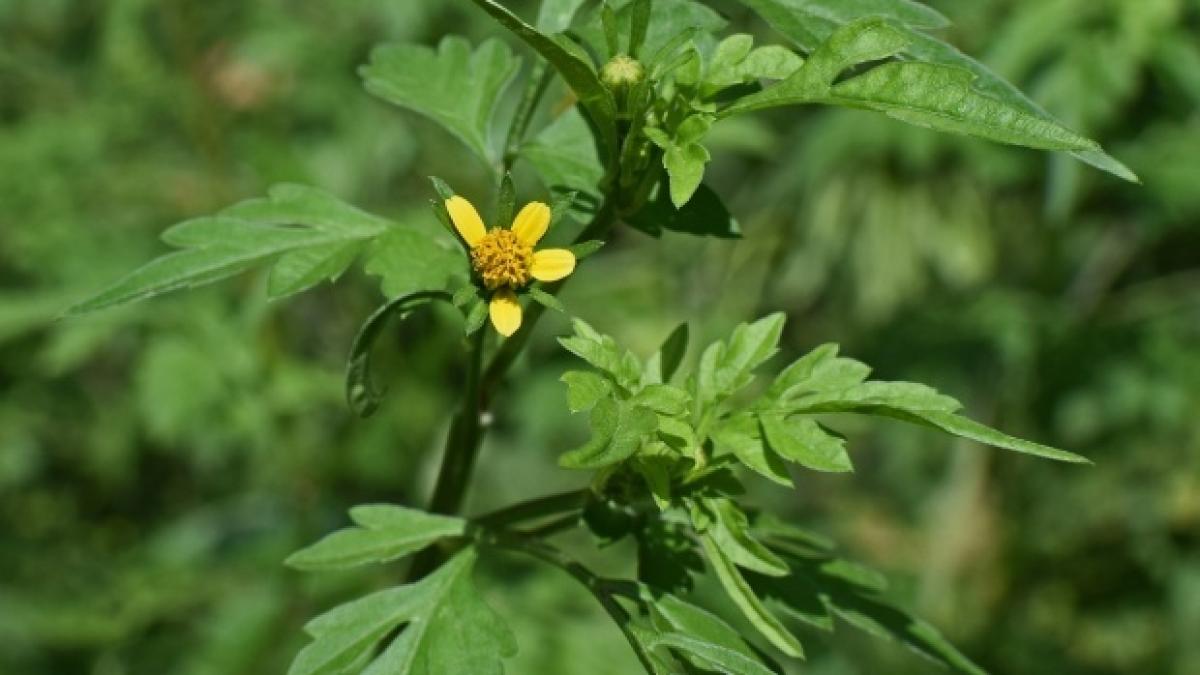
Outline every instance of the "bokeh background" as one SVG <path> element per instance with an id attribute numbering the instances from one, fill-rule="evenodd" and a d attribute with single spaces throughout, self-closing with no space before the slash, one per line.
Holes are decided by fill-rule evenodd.
<path id="1" fill-rule="evenodd" d="M 396 566 L 354 574 L 302 575 L 280 565 L 286 554 L 342 523 L 346 507 L 366 501 L 426 502 L 459 379 L 457 322 L 447 315 L 421 319 L 384 341 L 378 364 L 391 394 L 374 419 L 357 421 L 341 399 L 341 375 L 350 338 L 381 298 L 375 281 L 358 273 L 287 302 L 267 303 L 263 274 L 80 319 L 55 320 L 65 306 L 164 250 L 155 235 L 168 225 L 291 181 L 312 183 L 376 212 L 429 224 L 427 174 L 441 175 L 466 194 L 487 195 L 487 174 L 448 133 L 362 93 L 354 70 L 378 41 L 433 42 L 452 31 L 478 40 L 499 31 L 464 0 L 0 0 L 0 672 L 18 674 L 250 674 L 282 672 L 304 639 L 299 626 L 322 609 L 399 577 Z M 570 309 L 646 354 L 682 319 L 708 339 L 768 310 L 788 311 L 787 358 L 828 340 L 876 367 L 880 378 L 926 381 L 965 401 L 971 415 L 1016 434 L 1086 454 L 1096 467 L 1063 466 L 957 442 L 899 425 L 842 425 L 854 440 L 855 476 L 798 474 L 794 493 L 753 481 L 751 499 L 840 540 L 848 553 L 887 571 L 897 598 L 941 627 L 969 656 L 998 673 L 1200 673 L 1200 2 L 1193 0 L 942 0 L 932 3 L 956 21 L 949 38 L 1019 84 L 1054 113 L 1099 140 L 1142 175 L 1144 186 L 1126 185 L 1065 158 L 932 134 L 863 113 L 795 109 L 718 125 L 710 181 L 740 217 L 746 238 L 735 243 L 665 234 L 662 243 L 629 228 L 582 268 L 563 296 Z M 549 319 L 505 389 L 475 482 L 470 511 L 581 484 L 584 477 L 557 469 L 553 458 L 582 437 L 584 423 L 567 415 L 558 377 L 571 361 L 552 342 L 566 322 Z M 522 647 L 512 674 L 600 675 L 638 672 L 616 629 L 568 579 L 519 559 L 485 563 L 480 586 L 516 629 Z M 797 673 L 925 673 L 933 666 L 843 625 L 833 638 L 799 629 L 814 656 Z M 738 29 L 771 35 L 732 3 L 719 4 Z M 618 543 L 599 562 L 619 573 L 631 551 Z"/>

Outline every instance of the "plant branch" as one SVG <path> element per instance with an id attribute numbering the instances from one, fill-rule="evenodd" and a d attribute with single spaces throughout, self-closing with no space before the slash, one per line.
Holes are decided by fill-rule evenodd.
<path id="1" fill-rule="evenodd" d="M 563 570 L 586 588 L 596 599 L 617 625 L 647 673 L 658 672 L 647 649 L 637 638 L 629 626 L 632 618 L 627 610 L 621 606 L 612 593 L 613 583 L 597 575 L 581 563 L 567 556 L 557 549 L 537 539 L 509 531 L 490 530 L 486 533 L 481 543 L 527 555 Z"/>
<path id="2" fill-rule="evenodd" d="M 502 528 L 522 522 L 580 509 L 588 491 L 584 489 L 549 495 L 512 505 L 483 515 L 474 519 L 477 525 L 493 528 Z"/>
<path id="3" fill-rule="evenodd" d="M 429 510 L 434 513 L 445 514 L 454 514 L 460 511 L 475 461 L 482 436 L 481 417 L 484 411 L 480 386 L 485 330 L 478 330 L 468 341 L 467 361 L 468 367 L 464 385 L 464 394 L 461 406 L 452 424 L 447 439 L 442 462 Z M 416 557 L 408 575 L 410 580 L 420 579 L 434 569 L 443 561 L 443 554 L 438 548 L 429 548 Z"/>

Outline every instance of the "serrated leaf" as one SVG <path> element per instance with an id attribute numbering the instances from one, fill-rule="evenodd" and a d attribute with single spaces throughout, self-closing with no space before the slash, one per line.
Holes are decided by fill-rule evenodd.
<path id="1" fill-rule="evenodd" d="M 667 384 L 649 384 L 643 388 L 631 399 L 633 403 L 645 406 L 661 414 L 673 416 L 683 415 L 688 409 L 691 399 L 690 395 L 682 389 Z"/>
<path id="2" fill-rule="evenodd" d="M 1055 460 L 1076 463 L 1091 463 L 1086 458 L 1066 451 L 1013 437 L 954 413 L 962 407 L 957 401 L 924 385 L 900 382 L 866 382 L 845 390 L 802 396 L 784 406 L 789 412 L 802 413 L 848 412 L 888 417 L 933 428 L 951 434 L 996 447 Z"/>
<path id="3" fill-rule="evenodd" d="M 754 657 L 719 644 L 700 639 L 690 634 L 673 632 L 659 635 L 648 644 L 652 648 L 667 647 L 682 652 L 687 656 L 700 659 L 699 667 L 733 675 L 772 675 L 772 671 Z"/>
<path id="4" fill-rule="evenodd" d="M 657 429 L 658 419 L 654 412 L 646 407 L 617 401 L 611 398 L 601 398 L 593 408 L 591 415 L 592 439 L 581 447 L 563 454 L 559 459 L 560 466 L 571 469 L 598 469 L 624 461 L 636 453 L 648 436 Z"/>
<path id="5" fill-rule="evenodd" d="M 587 362 L 594 367 L 611 377 L 616 384 L 631 391 L 638 385 L 643 368 L 636 356 L 629 351 L 620 349 L 613 338 L 598 333 L 580 319 L 574 319 L 575 335 L 559 339 L 559 343 L 566 349 Z"/>
<path id="6" fill-rule="evenodd" d="M 712 437 L 717 449 L 730 452 L 747 467 L 770 480 L 786 487 L 794 486 L 786 465 L 779 455 L 769 448 L 762 437 L 760 426 L 755 416 L 749 413 L 740 413 L 720 422 L 713 428 Z"/>
<path id="7" fill-rule="evenodd" d="M 614 161 L 618 151 L 616 124 L 616 104 L 610 92 L 599 80 L 592 63 L 564 38 L 544 34 L 498 3 L 491 0 L 472 0 L 476 4 L 542 56 L 560 75 L 575 94 L 583 111 L 587 116 L 595 133 L 597 149 L 603 164 Z"/>
<path id="8" fill-rule="evenodd" d="M 751 8 L 776 30 L 810 53 L 815 50 L 837 30 L 854 21 L 869 17 L 880 17 L 891 21 L 910 35 L 909 43 L 898 56 L 902 58 L 968 70 L 977 77 L 972 84 L 974 88 L 1014 108 L 1048 123 L 1058 124 L 1057 120 L 1017 88 L 977 60 L 964 54 L 953 46 L 920 31 L 946 27 L 950 22 L 934 10 L 909 0 L 741 0 L 742 4 Z M 1069 151 L 1077 159 L 1128 181 L 1137 182 L 1138 178 L 1129 168 L 1099 148 Z"/>
<path id="9" fill-rule="evenodd" d="M 659 621 L 671 629 L 669 633 L 660 634 L 653 644 L 674 648 L 694 657 L 700 657 L 696 667 L 711 669 L 715 668 L 739 675 L 761 675 L 773 673 L 738 633 L 724 621 L 712 613 L 667 593 L 660 594 L 644 593 L 643 597 Z M 683 640 L 669 639 L 669 636 L 683 636 Z"/>
<path id="10" fill-rule="evenodd" d="M 464 279 L 468 277 L 467 259 L 461 252 L 439 242 L 420 231 L 405 227 L 395 227 L 372 243 L 366 255 L 365 269 L 368 274 L 380 277 L 381 289 L 385 297 L 391 299 L 418 291 L 443 290 L 449 287 L 452 279 L 457 278 Z"/>
<path id="11" fill-rule="evenodd" d="M 286 560 L 286 564 L 297 569 L 308 571 L 339 570 L 366 564 L 392 561 L 420 550 L 440 539 L 464 535 L 467 524 L 466 520 L 390 505 L 362 505 L 351 510 L 351 518 L 360 526 L 340 530 L 330 534 L 316 543 L 293 554 Z"/>
<path id="12" fill-rule="evenodd" d="M 803 394 L 847 389 L 861 383 L 869 376 L 871 369 L 857 360 L 837 357 L 838 347 L 835 343 L 820 346 L 791 364 L 778 375 L 767 393 L 767 397 L 773 399 L 787 399 Z"/>
<path id="13" fill-rule="evenodd" d="M 99 294 L 70 308 L 68 314 L 80 314 L 149 298 L 167 292 L 214 282 L 282 257 L 307 251 L 316 251 L 317 262 L 301 265 L 299 257 L 288 257 L 279 288 L 283 290 L 309 286 L 312 277 L 336 276 L 347 253 L 343 252 L 333 262 L 320 263 L 322 257 L 328 258 L 332 249 L 359 245 L 389 230 L 391 223 L 353 207 L 318 189 L 295 185 L 278 185 L 270 189 L 267 198 L 247 200 L 234 205 L 213 216 L 192 219 L 169 228 L 161 236 L 167 244 L 185 249 L 164 255 L 135 270 Z"/>
<path id="14" fill-rule="evenodd" d="M 782 457 L 813 470 L 827 472 L 850 472 L 854 470 L 843 440 L 825 432 L 816 421 L 808 418 L 787 417 L 773 414 L 763 414 L 760 418 L 764 433 L 770 447 Z"/>
<path id="15" fill-rule="evenodd" d="M 854 65 L 893 56 L 913 43 L 912 32 L 883 18 L 865 18 L 853 22 L 835 31 L 811 54 L 805 64 L 791 77 L 759 93 L 742 98 L 722 114 L 730 114 L 783 105 L 818 103 L 864 108 L 879 111 L 904 121 L 938 130 L 976 136 L 1000 142 L 1050 150 L 1098 150 L 1098 144 L 1053 121 L 1038 116 L 975 88 L 976 74 L 964 69 L 926 62 L 888 62 L 835 85 L 837 74 Z"/>
<path id="16" fill-rule="evenodd" d="M 776 354 L 778 344 L 786 318 L 783 313 L 776 313 L 749 324 L 742 323 L 735 329 L 728 342 L 716 342 L 710 345 L 702 355 L 697 375 L 697 398 L 702 402 L 712 402 L 726 397 L 745 386 L 751 381 L 753 370 Z"/>
<path id="17" fill-rule="evenodd" d="M 711 514 L 715 526 L 710 529 L 709 534 L 729 559 L 740 567 L 770 576 L 786 576 L 789 571 L 786 564 L 753 536 L 747 517 L 733 501 L 725 498 L 704 499 L 703 506 Z"/>
<path id="18" fill-rule="evenodd" d="M 359 70 L 367 91 L 389 102 L 421 114 L 435 121 L 461 140 L 485 163 L 494 164 L 499 156 L 491 137 L 492 121 L 500 96 L 515 77 L 520 65 L 519 60 L 505 44 L 495 39 L 485 40 L 473 53 L 469 41 L 457 36 L 446 36 L 436 50 L 415 44 L 397 44 L 381 46 L 372 51 L 369 63 Z"/>
<path id="19" fill-rule="evenodd" d="M 469 673 L 483 675 L 503 675 L 502 659 L 516 654 L 515 638 L 499 616 L 481 600 L 470 578 L 476 556 L 474 549 L 467 548 L 420 582 L 378 592 L 334 609 L 309 623 L 305 629 L 315 640 L 299 653 L 288 671 L 289 675 L 331 675 L 350 671 L 373 675 L 424 675 L 430 673 Z M 376 644 L 399 626 L 406 628 L 376 657 Z"/>
<path id="20" fill-rule="evenodd" d="M 933 626 L 888 601 L 883 595 L 880 574 L 853 562 L 824 556 L 805 557 L 785 555 L 785 559 L 795 572 L 793 576 L 782 579 L 750 575 L 753 586 L 766 597 L 786 608 L 789 614 L 825 630 L 832 630 L 831 613 L 874 636 L 895 640 L 921 655 L 958 672 L 980 675 L 985 672 L 959 651 Z"/>
<path id="21" fill-rule="evenodd" d="M 612 386 L 608 380 L 592 372 L 584 371 L 568 371 L 561 376 L 560 380 L 568 386 L 568 407 L 572 413 L 591 410 L 599 400 L 610 395 L 612 391 Z"/>
<path id="22" fill-rule="evenodd" d="M 272 298 L 279 298 L 301 292 L 325 280 L 336 281 L 354 261 L 364 248 L 365 243 L 361 241 L 335 242 L 335 243 L 292 251 L 282 255 L 271 269 L 268 287 L 268 295 Z"/>
<path id="23" fill-rule="evenodd" d="M 785 654 L 792 657 L 803 658 L 804 654 L 803 648 L 797 639 L 787 629 L 766 607 L 734 564 L 711 536 L 706 535 L 699 537 L 707 558 L 726 592 L 734 603 L 755 628 L 773 645 Z"/>

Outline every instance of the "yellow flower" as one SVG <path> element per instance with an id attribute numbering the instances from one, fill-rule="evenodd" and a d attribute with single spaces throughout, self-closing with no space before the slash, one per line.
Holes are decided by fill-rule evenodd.
<path id="1" fill-rule="evenodd" d="M 551 219 L 551 210 L 545 203 L 531 202 L 520 210 L 510 228 L 497 227 L 488 232 L 477 211 L 470 202 L 458 195 L 445 200 L 445 206 L 456 229 L 469 248 L 472 267 L 486 289 L 492 293 L 489 303 L 489 314 L 492 324 L 501 335 L 510 336 L 519 329 L 522 321 L 522 309 L 515 293 L 533 280 L 551 282 L 566 278 L 574 269 L 577 260 L 571 251 L 564 249 L 533 250 L 548 229 Z"/>

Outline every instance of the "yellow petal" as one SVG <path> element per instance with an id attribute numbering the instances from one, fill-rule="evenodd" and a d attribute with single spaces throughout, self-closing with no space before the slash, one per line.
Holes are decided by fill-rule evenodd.
<path id="1" fill-rule="evenodd" d="M 537 280 L 547 282 L 556 281 L 564 278 L 572 273 L 575 267 L 576 261 L 574 254 L 566 249 L 546 249 L 537 251 L 533 255 L 531 270 L 532 276 Z"/>
<path id="2" fill-rule="evenodd" d="M 506 337 L 513 335 L 520 328 L 522 321 L 522 309 L 513 291 L 506 287 L 495 292 L 489 304 L 489 313 L 491 321 L 497 332 Z"/>
<path id="3" fill-rule="evenodd" d="M 445 201 L 445 206 L 456 229 L 468 246 L 473 247 L 486 235 L 486 229 L 480 216 L 474 207 L 468 200 L 456 195 Z"/>
<path id="4" fill-rule="evenodd" d="M 516 217 L 511 229 L 521 242 L 531 247 L 536 245 L 544 235 L 549 225 L 551 218 L 551 208 L 545 204 L 540 202 L 531 202 L 523 207 Z"/>

